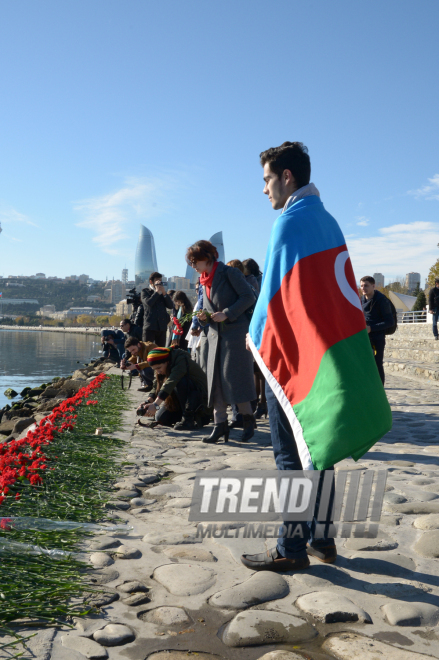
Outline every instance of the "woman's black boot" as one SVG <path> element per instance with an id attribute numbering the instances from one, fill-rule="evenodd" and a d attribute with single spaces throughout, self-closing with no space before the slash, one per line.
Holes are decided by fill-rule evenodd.
<path id="1" fill-rule="evenodd" d="M 253 415 L 247 415 L 243 414 L 243 426 L 244 430 L 239 440 L 241 442 L 246 442 L 254 436 L 255 420 Z"/>
<path id="2" fill-rule="evenodd" d="M 229 431 L 228 422 L 226 421 L 214 425 L 213 431 L 209 437 L 205 437 L 201 440 L 205 443 L 217 443 L 222 436 L 224 436 L 224 442 L 228 442 L 229 435 Z"/>
<path id="3" fill-rule="evenodd" d="M 266 419 L 267 418 L 268 412 L 267 402 L 262 403 L 262 402 L 258 404 L 256 412 L 254 414 L 255 419 L 260 419 L 264 414 Z"/>

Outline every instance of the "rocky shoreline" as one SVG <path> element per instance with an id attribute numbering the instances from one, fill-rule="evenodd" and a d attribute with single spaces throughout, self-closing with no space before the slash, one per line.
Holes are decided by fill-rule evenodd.
<path id="1" fill-rule="evenodd" d="M 74 395 L 88 382 L 104 371 L 108 370 L 114 363 L 97 358 L 84 368 L 76 370 L 71 376 L 54 378 L 48 383 L 44 383 L 39 387 L 26 387 L 19 394 L 10 388 L 4 393 L 11 392 L 11 403 L 3 407 L 0 411 L 0 442 L 16 439 L 31 426 L 45 417 L 58 405 L 64 400 Z M 17 401 L 17 396 L 21 397 Z"/>

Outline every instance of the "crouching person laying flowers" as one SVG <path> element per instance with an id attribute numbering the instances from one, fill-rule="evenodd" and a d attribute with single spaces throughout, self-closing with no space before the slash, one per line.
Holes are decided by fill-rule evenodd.
<path id="1" fill-rule="evenodd" d="M 190 430 L 201 427 L 208 422 L 210 417 L 207 407 L 207 380 L 206 375 L 199 365 L 192 360 L 188 352 L 175 347 L 166 348 L 158 347 L 149 352 L 147 358 L 148 363 L 154 371 L 154 379 L 150 397 L 143 405 L 146 416 L 155 417 L 155 421 L 164 426 L 173 426 L 178 430 Z"/>

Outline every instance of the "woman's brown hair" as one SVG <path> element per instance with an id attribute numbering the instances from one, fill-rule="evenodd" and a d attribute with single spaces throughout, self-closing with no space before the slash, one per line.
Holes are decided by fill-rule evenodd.
<path id="1" fill-rule="evenodd" d="M 236 259 L 229 261 L 227 264 L 227 266 L 233 267 L 239 269 L 244 275 L 244 267 L 241 261 L 237 259 Z"/>
<path id="2" fill-rule="evenodd" d="M 210 242 L 206 240 L 200 240 L 195 243 L 189 247 L 186 253 L 186 260 L 189 265 L 193 265 L 193 262 L 206 260 L 210 263 L 217 261 L 219 255 L 217 250 L 215 246 Z"/>

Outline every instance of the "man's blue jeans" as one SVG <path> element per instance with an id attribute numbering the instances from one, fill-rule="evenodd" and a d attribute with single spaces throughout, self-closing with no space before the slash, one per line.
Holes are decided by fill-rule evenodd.
<path id="1" fill-rule="evenodd" d="M 438 330 L 437 326 L 439 319 L 439 309 L 438 311 L 437 309 L 433 311 L 432 317 L 433 329 L 433 333 L 435 337 L 438 337 Z"/>
<path id="2" fill-rule="evenodd" d="M 266 381 L 266 394 L 272 442 L 276 465 L 278 470 L 303 470 L 294 436 L 289 422 L 286 415 L 273 392 Z M 279 537 L 277 544 L 277 549 L 282 556 L 289 558 L 302 557 L 306 555 L 306 543 L 312 543 L 314 547 L 334 544 L 334 539 L 327 537 L 314 539 L 317 521 L 314 515 L 313 522 L 302 522 L 288 521 L 284 522 L 284 528 L 298 531 L 293 538 Z M 315 510 L 315 516 L 319 508 L 321 488 L 323 483 L 324 472 L 322 472 L 317 494 Z M 332 512 L 332 503 L 334 495 L 334 487 L 331 496 L 331 501 L 328 507 L 328 513 Z M 328 519 L 325 524 L 325 533 L 327 533 L 331 523 Z M 333 471 L 333 467 L 328 469 Z"/>

